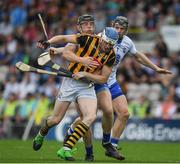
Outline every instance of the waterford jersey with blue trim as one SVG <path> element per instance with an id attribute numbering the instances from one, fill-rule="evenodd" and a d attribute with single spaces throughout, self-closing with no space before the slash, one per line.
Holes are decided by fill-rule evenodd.
<path id="1" fill-rule="evenodd" d="M 131 39 L 128 36 L 124 35 L 123 39 L 118 41 L 115 45 L 114 48 L 114 49 L 116 56 L 116 61 L 112 69 L 112 71 L 108 79 L 107 83 L 109 87 L 117 81 L 116 79 L 116 75 L 117 69 L 122 60 L 125 56 L 127 54 L 135 55 L 137 51 L 135 46 Z"/>

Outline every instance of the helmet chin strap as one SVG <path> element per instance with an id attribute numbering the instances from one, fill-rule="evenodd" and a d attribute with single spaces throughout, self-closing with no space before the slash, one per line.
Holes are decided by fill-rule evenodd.
<path id="1" fill-rule="evenodd" d="M 81 25 L 79 25 L 80 33 L 84 33 L 83 32 Z"/>

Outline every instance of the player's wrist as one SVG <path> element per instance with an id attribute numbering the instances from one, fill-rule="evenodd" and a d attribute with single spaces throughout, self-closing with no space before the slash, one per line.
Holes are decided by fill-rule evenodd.
<path id="1" fill-rule="evenodd" d="M 155 66 L 154 71 L 158 72 L 160 68 L 161 67 Z"/>
<path id="2" fill-rule="evenodd" d="M 47 47 L 48 45 L 48 48 L 51 44 L 49 40 L 48 40 L 44 42 Z"/>
<path id="3" fill-rule="evenodd" d="M 84 77 L 88 77 L 88 73 L 84 71 L 83 73 Z"/>
<path id="4" fill-rule="evenodd" d="M 40 40 L 41 41 L 37 41 L 44 47 L 42 48 L 46 49 L 50 46 L 50 42 L 48 41 Z"/>
<path id="5" fill-rule="evenodd" d="M 78 60 L 78 62 L 84 65 L 85 63 L 85 61 L 83 57 L 79 57 Z"/>

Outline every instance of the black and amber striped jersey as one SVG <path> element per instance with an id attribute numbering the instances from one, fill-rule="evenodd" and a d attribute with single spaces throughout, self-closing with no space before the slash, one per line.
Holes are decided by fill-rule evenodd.
<path id="1" fill-rule="evenodd" d="M 114 64 L 115 60 L 115 54 L 114 50 L 112 50 L 108 53 L 102 53 L 99 51 L 99 47 L 100 37 L 96 35 L 81 34 L 77 34 L 77 44 L 79 44 L 79 47 L 77 48 L 76 55 L 80 57 L 92 57 L 99 61 L 102 65 L 106 65 L 110 67 Z M 83 63 L 77 63 L 71 62 L 68 68 L 71 72 L 76 73 L 80 71 L 84 71 L 92 73 L 97 69 L 91 69 L 91 70 L 86 67 L 81 64 Z"/>

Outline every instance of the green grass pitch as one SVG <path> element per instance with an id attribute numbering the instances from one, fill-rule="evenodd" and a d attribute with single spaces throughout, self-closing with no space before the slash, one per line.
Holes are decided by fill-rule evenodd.
<path id="1" fill-rule="evenodd" d="M 168 143 L 146 142 L 129 142 L 121 141 L 120 145 L 122 149 L 121 152 L 126 156 L 126 160 L 120 162 L 120 161 L 104 156 L 104 150 L 101 145 L 101 141 L 94 141 L 94 148 L 95 162 L 102 163 L 140 163 L 159 163 L 157 162 L 166 163 L 180 163 L 180 143 Z M 25 141 L 15 140 L 0 140 L 0 163 L 64 163 L 65 161 L 57 157 L 56 154 L 57 151 L 62 144 L 56 141 L 45 141 L 43 146 L 41 150 L 36 152 L 32 148 L 32 140 Z M 76 147 L 78 148 L 74 155 L 76 162 L 80 163 L 84 162 L 84 147 L 83 143 L 78 143 Z"/>

